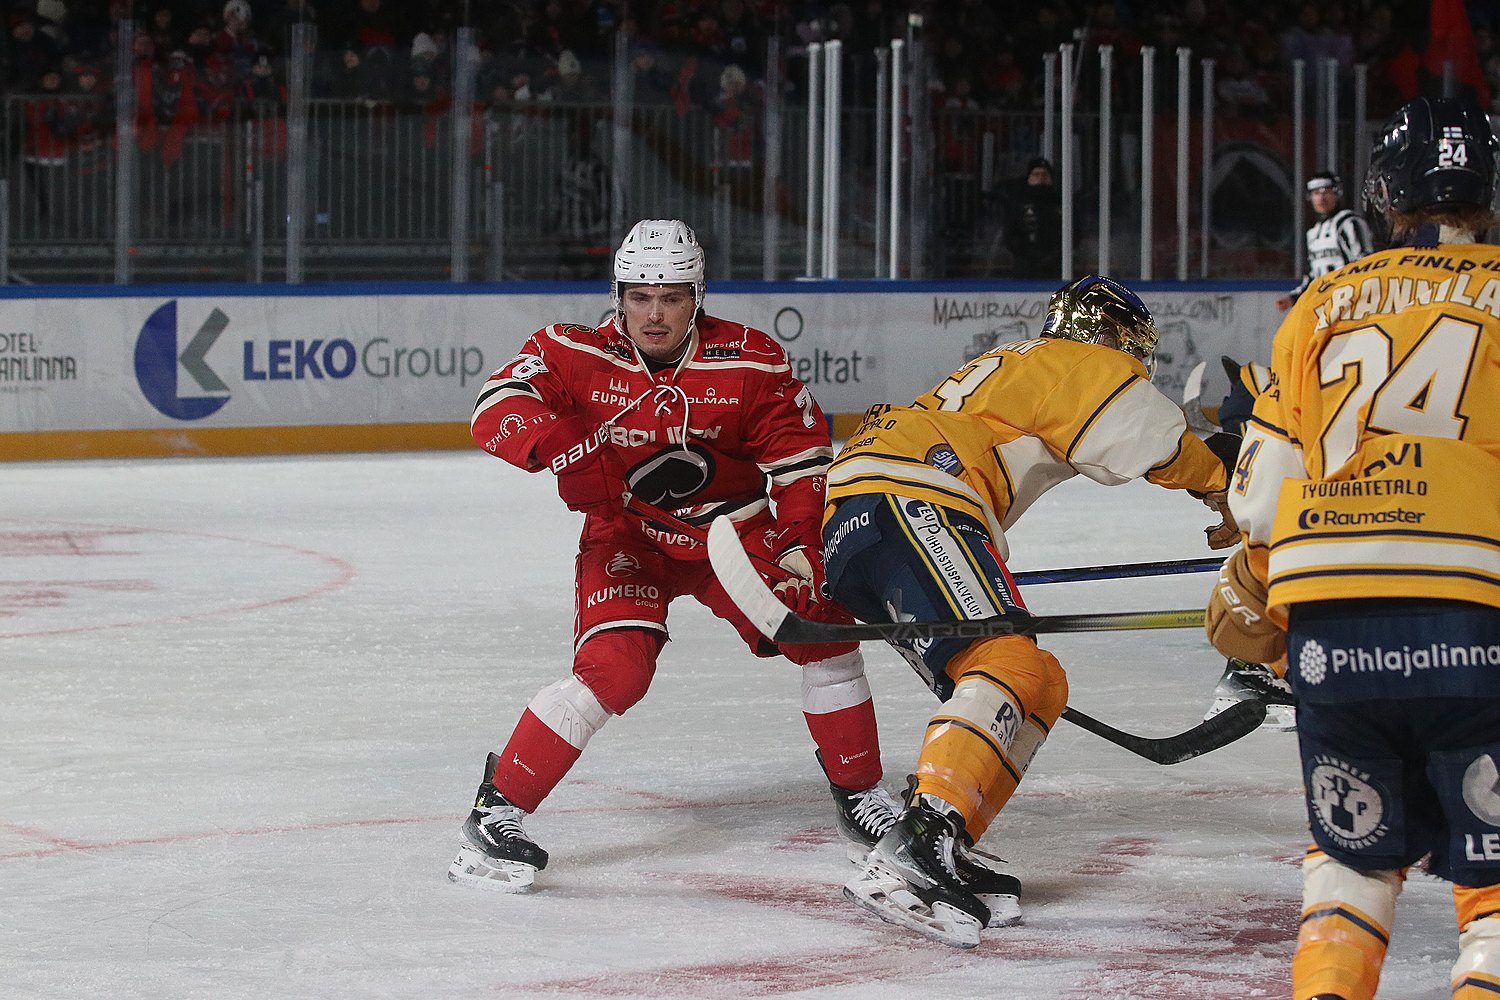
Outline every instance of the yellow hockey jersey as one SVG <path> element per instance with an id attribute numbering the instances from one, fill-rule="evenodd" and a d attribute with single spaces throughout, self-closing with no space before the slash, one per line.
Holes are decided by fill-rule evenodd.
<path id="1" fill-rule="evenodd" d="M 1141 477 L 1165 487 L 1211 492 L 1226 488 L 1224 465 L 1187 427 L 1183 410 L 1150 384 L 1143 364 L 1120 350 L 1053 337 L 1006 344 L 978 357 L 907 407 L 873 406 L 833 463 L 827 479 L 830 505 L 843 497 L 886 492 L 963 511 L 990 524 L 1003 559 L 1008 557 L 1004 533 L 1048 488 L 1080 474 L 1105 485 L 1118 485 Z"/>
<path id="2" fill-rule="evenodd" d="M 1252 567 L 1268 581 L 1271 617 L 1284 625 L 1289 604 L 1352 597 L 1432 597 L 1500 606 L 1500 248 L 1472 243 L 1443 244 L 1429 249 L 1396 248 L 1370 255 L 1315 282 L 1286 316 L 1273 341 L 1272 384 L 1257 401 L 1231 482 L 1230 507 L 1247 537 Z"/>

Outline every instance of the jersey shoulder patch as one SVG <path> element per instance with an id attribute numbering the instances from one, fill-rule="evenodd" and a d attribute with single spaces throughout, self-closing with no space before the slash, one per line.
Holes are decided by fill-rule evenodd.
<path id="1" fill-rule="evenodd" d="M 547 337 L 555 339 L 562 339 L 597 343 L 606 338 L 603 331 L 582 324 L 568 323 L 550 324 L 539 331 L 534 335 L 539 338 Z"/>
<path id="2" fill-rule="evenodd" d="M 550 325 L 537 333 L 534 338 L 540 344 L 554 343 L 564 348 L 590 355 L 608 358 L 614 363 L 626 367 L 635 367 L 635 357 L 629 341 L 609 324 L 596 328 L 580 324 L 564 323 Z"/>
<path id="3" fill-rule="evenodd" d="M 779 362 L 783 364 L 786 360 L 786 352 L 780 343 L 769 334 L 756 328 L 735 324 L 734 330 L 744 357 L 750 360 Z"/>

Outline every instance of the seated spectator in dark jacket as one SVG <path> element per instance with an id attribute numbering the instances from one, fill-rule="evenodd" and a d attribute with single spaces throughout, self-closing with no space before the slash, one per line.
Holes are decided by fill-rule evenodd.
<path id="1" fill-rule="evenodd" d="M 1004 241 L 1015 261 L 1013 273 L 1016 277 L 1058 279 L 1061 271 L 1061 221 L 1060 196 L 1054 184 L 1052 164 L 1045 157 L 1036 157 L 1028 163 L 1027 172 L 1007 207 L 1004 222 Z"/>

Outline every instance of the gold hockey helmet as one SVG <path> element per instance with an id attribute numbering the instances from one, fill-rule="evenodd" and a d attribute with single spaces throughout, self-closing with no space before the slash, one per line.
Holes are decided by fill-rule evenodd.
<path id="1" fill-rule="evenodd" d="M 1120 283 L 1102 276 L 1088 275 L 1065 286 L 1052 295 L 1041 332 L 1042 337 L 1054 337 L 1104 345 L 1118 349 L 1140 360 L 1151 374 L 1155 362 L 1154 353 L 1159 334 L 1150 312 L 1138 296 Z"/>

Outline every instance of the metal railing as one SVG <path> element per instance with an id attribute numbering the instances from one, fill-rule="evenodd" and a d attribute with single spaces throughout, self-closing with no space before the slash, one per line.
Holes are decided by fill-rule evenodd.
<path id="1" fill-rule="evenodd" d="M 1303 169 L 1358 169 L 1368 147 L 1361 73 L 1356 73 L 1356 118 L 1340 119 L 1332 69 L 1320 70 L 1314 101 L 1306 99 L 1304 67 L 1295 66 L 1293 112 L 1272 123 L 1212 114 L 1213 61 L 1144 53 L 1136 70 L 1141 96 L 1111 103 L 1114 74 L 1127 75 L 1108 49 L 1096 51 L 1098 101 L 1081 85 L 1072 45 L 1047 58 L 1047 103 L 1038 111 L 1006 112 L 930 107 L 923 45 L 918 38 L 882 51 L 874 93 L 847 94 L 837 71 L 842 47 L 829 43 L 829 62 L 809 60 L 810 106 L 789 104 L 776 85 L 729 117 L 702 107 L 635 103 L 619 52 L 609 100 L 592 103 L 432 101 L 422 104 L 310 98 L 304 65 L 286 102 L 241 103 L 209 120 L 162 120 L 133 106 L 135 87 L 116 79 L 114 99 L 12 94 L 0 98 L 0 281 L 60 281 L 420 279 L 599 279 L 607 274 L 607 256 L 634 218 L 683 217 L 698 229 L 714 278 L 1007 277 L 1017 263 L 1004 245 L 1005 211 L 1028 159 L 1053 154 L 1060 182 L 1064 274 L 1097 268 L 1127 276 L 1226 277 L 1290 277 L 1300 263 Z M 1153 75 L 1175 65 L 1168 92 L 1152 94 Z M 475 93 L 459 58 L 452 94 Z"/>

